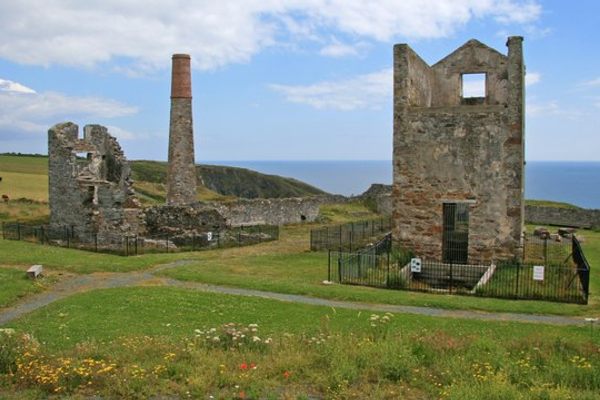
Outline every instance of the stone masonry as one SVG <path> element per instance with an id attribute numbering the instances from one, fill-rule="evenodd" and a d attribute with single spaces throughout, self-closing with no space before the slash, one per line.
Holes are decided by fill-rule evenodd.
<path id="1" fill-rule="evenodd" d="M 171 105 L 170 118 L 167 187 L 167 205 L 187 205 L 196 201 L 196 176 L 194 152 L 192 113 L 192 102 L 190 56 L 186 54 L 174 54 L 172 59 Z"/>
<path id="2" fill-rule="evenodd" d="M 525 217 L 526 221 L 534 224 L 553 225 L 582 228 L 600 229 L 600 209 L 567 208 L 536 206 L 529 205 L 525 207 Z"/>
<path id="3" fill-rule="evenodd" d="M 394 46 L 394 75 L 393 236 L 396 243 L 427 259 L 441 260 L 443 252 L 443 238 L 448 226 L 443 223 L 445 205 L 459 205 L 468 212 L 468 263 L 483 263 L 519 256 L 521 252 L 524 208 L 523 192 L 524 150 L 524 69 L 521 37 L 509 37 L 507 56 L 475 40 L 471 40 L 431 67 L 423 61 L 407 44 Z M 463 75 L 472 73 L 485 74 L 485 95 L 481 97 L 463 97 Z"/>
<path id="4" fill-rule="evenodd" d="M 110 233 L 137 232 L 144 227 L 139 224 L 139 204 L 132 187 L 130 167 L 116 139 L 110 135 L 105 127 L 98 125 L 86 125 L 83 130 L 84 134 L 83 140 L 79 138 L 79 129 L 76 124 L 68 122 L 55 125 L 48 132 L 50 226 L 55 227 L 69 226 L 77 228 L 76 232 Z"/>

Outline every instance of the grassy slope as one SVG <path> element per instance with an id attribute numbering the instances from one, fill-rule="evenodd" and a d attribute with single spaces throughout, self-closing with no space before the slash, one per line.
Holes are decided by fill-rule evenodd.
<path id="1" fill-rule="evenodd" d="M 34 281 L 26 277 L 24 268 L 10 268 L 2 267 L 0 270 L 0 309 L 13 303 L 22 297 L 42 291 L 46 286 L 52 282 L 52 279 L 41 278 Z"/>
<path id="2" fill-rule="evenodd" d="M 266 332 L 287 332 L 313 334 L 321 328 L 325 318 L 330 329 L 337 330 L 342 329 L 351 332 L 360 332 L 369 328 L 363 319 L 369 312 L 364 312 L 288 303 L 251 297 L 243 298 L 236 296 L 197 292 L 189 290 L 160 287 L 104 289 L 76 295 L 56 302 L 9 324 L 13 328 L 34 333 L 37 338 L 55 349 L 67 348 L 78 342 L 89 340 L 109 341 L 121 336 L 132 335 L 151 335 L 188 336 L 197 328 L 219 325 L 227 322 L 256 323 Z M 499 338 L 524 338 L 539 331 L 539 325 L 533 324 L 463 320 L 422 316 L 404 314 L 395 316 L 394 328 L 408 334 L 429 329 L 442 329 L 453 335 L 479 334 Z M 544 334 L 567 336 L 582 339 L 589 338 L 589 330 L 581 327 L 544 326 Z M 59 325 L 65 325 L 67 329 L 60 329 Z"/>
<path id="3" fill-rule="evenodd" d="M 321 194 L 325 193 L 314 187 L 291 178 L 286 178 L 274 175 L 268 175 L 242 168 L 206 165 L 197 165 L 197 172 L 201 186 L 208 194 L 212 193 L 215 200 L 221 200 L 218 196 L 241 197 L 253 198 L 260 197 L 294 197 Z M 141 160 L 131 162 L 134 180 L 156 184 L 164 184 L 166 180 L 166 163 L 151 161 Z M 161 195 L 164 196 L 164 188 Z"/>
<path id="4" fill-rule="evenodd" d="M 551 207 L 558 208 L 567 208 L 574 209 L 581 208 L 579 207 L 569 203 L 544 200 L 527 199 L 526 201 L 526 205 L 537 206 Z"/>
<path id="5" fill-rule="evenodd" d="M 325 286 L 321 283 L 327 276 L 327 253 L 308 253 L 308 230 L 312 225 L 300 225 L 282 228 L 280 241 L 267 243 L 249 247 L 191 253 L 145 255 L 127 258 L 11 241 L 0 241 L 0 259 L 10 265 L 26 265 L 42 262 L 47 268 L 80 273 L 107 271 L 128 271 L 144 269 L 157 264 L 171 262 L 178 259 L 196 260 L 198 262 L 162 272 L 164 275 L 178 279 L 296 294 L 302 294 L 334 299 L 379 303 L 430 306 L 451 309 L 472 309 L 476 310 L 590 316 L 600 312 L 600 278 L 600 270 L 593 265 L 600 265 L 600 232 L 585 231 L 585 251 L 592 268 L 590 304 L 585 306 L 536 301 L 521 301 L 400 291 L 341 285 Z M 351 205 L 349 215 L 337 214 L 340 219 L 349 218 L 360 209 Z"/>
<path id="6" fill-rule="evenodd" d="M 285 178 L 273 175 L 267 175 L 241 168 L 202 165 L 197 167 L 199 176 L 206 182 L 206 186 L 199 184 L 198 189 L 198 200 L 213 201 L 225 201 L 233 199 L 237 196 L 242 197 L 290 197 L 323 194 L 321 190 L 299 181 L 289 178 Z M 12 199 L 24 198 L 41 202 L 47 202 L 48 198 L 47 157 L 36 157 L 5 155 L 0 155 L 0 175 L 3 179 L 0 183 L 0 194 L 6 194 Z M 132 161 L 131 165 L 134 182 L 134 187 L 139 194 L 140 200 L 146 204 L 164 203 L 166 193 L 166 163 L 151 161 Z M 27 215 L 21 215 L 6 210 L 6 205 L 0 205 L 0 217 L 4 214 L 4 219 L 26 219 Z M 46 207 L 35 213 L 35 218 L 39 217 L 40 212 L 48 212 Z"/>
<path id="7" fill-rule="evenodd" d="M 18 368 L 14 380 L 0 374 L 0 394 L 10 398 L 45 398 L 45 393 L 70 392 L 88 399 L 92 394 L 108 398 L 147 398 L 158 395 L 200 398 L 276 398 L 295 399 L 326 398 L 422 399 L 426 398 L 467 399 L 597 399 L 600 388 L 599 336 L 591 337 L 587 327 L 557 327 L 515 323 L 471 321 L 407 315 L 392 316 L 389 324 L 372 326 L 370 313 L 285 303 L 270 300 L 193 292 L 181 289 L 144 287 L 138 288 L 100 290 L 73 296 L 37 311 L 10 325 L 20 332 L 30 332 L 44 345 L 38 350 L 33 346 L 16 347 Z M 274 343 L 266 348 L 247 344 L 241 350 L 214 348 L 213 335 L 221 335 L 219 325 L 231 322 L 258 325 L 261 338 L 272 337 Z M 208 338 L 195 334 L 195 329 L 218 328 Z"/>
<path id="8" fill-rule="evenodd" d="M 307 253 L 297 252 L 273 254 L 267 251 L 250 257 L 240 252 L 223 253 L 219 257 L 209 258 L 205 261 L 161 272 L 165 275 L 177 279 L 243 287 L 344 300 L 422 306 L 429 306 L 452 309 L 472 309 L 488 311 L 559 314 L 588 316 L 600 313 L 600 300 L 598 294 L 600 289 L 600 271 L 592 266 L 600 264 L 600 233 L 586 232 L 586 242 L 584 250 L 592 267 L 590 303 L 586 306 L 537 301 L 519 301 L 451 295 L 421 293 L 406 291 L 399 291 L 342 285 L 324 286 L 320 282 L 327 278 L 327 253 Z"/>

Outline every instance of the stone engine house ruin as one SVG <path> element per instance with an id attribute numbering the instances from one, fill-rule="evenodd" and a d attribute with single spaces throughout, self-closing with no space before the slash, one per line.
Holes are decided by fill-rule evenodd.
<path id="1" fill-rule="evenodd" d="M 524 69 L 521 37 L 508 37 L 508 54 L 504 55 L 476 40 L 471 40 L 431 67 L 405 43 L 394 46 L 394 125 L 393 148 L 393 236 L 395 243 L 412 250 L 420 257 L 447 262 L 485 263 L 519 256 L 522 250 L 524 203 L 523 197 L 524 149 Z M 479 91 L 471 94 L 472 84 L 479 84 Z M 469 81 L 474 76 L 480 80 Z"/>
<path id="2" fill-rule="evenodd" d="M 79 138 L 79 128 L 76 124 L 68 122 L 55 125 L 48 132 L 50 226 L 55 228 L 67 226 L 79 228 L 80 232 L 94 232 L 99 234 L 118 232 L 136 232 L 140 229 L 139 218 L 139 203 L 132 188 L 131 171 L 122 150 L 115 138 L 110 135 L 105 127 L 98 125 L 86 125 L 83 130 L 83 138 Z"/>

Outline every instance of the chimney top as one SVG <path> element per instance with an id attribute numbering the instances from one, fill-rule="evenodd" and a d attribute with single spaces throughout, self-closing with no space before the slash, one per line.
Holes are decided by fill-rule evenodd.
<path id="1" fill-rule="evenodd" d="M 171 92 L 171 98 L 191 98 L 192 96 L 191 82 L 190 55 L 186 54 L 173 54 L 172 59 L 172 69 Z"/>

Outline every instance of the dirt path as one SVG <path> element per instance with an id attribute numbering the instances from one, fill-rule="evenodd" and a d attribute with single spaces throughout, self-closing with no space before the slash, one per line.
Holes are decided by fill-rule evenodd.
<path id="1" fill-rule="evenodd" d="M 97 273 L 86 275 L 81 275 L 67 278 L 45 292 L 25 298 L 21 302 L 0 311 L 0 326 L 4 325 L 11 321 L 37 309 L 74 294 L 99 289 L 149 285 L 155 285 L 176 287 L 205 292 L 243 296 L 249 296 L 301 304 L 324 306 L 346 309 L 412 314 L 438 317 L 470 319 L 490 321 L 505 321 L 559 325 L 585 325 L 583 317 L 576 317 L 511 313 L 495 313 L 464 310 L 449 310 L 425 307 L 366 303 L 331 300 L 301 295 L 294 295 L 248 289 L 219 286 L 193 282 L 186 282 L 154 276 L 155 272 L 178 267 L 195 261 L 192 260 L 180 260 L 172 263 L 159 265 L 143 272 L 118 273 Z"/>

